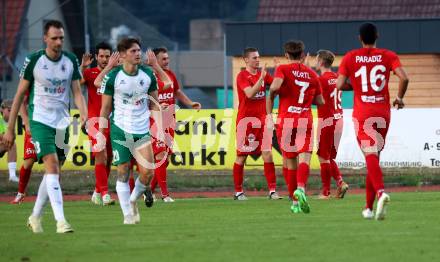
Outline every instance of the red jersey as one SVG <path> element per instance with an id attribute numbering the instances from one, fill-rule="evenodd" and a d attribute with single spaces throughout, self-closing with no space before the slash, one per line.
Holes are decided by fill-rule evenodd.
<path id="1" fill-rule="evenodd" d="M 342 118 L 342 112 L 343 114 L 341 103 L 341 99 L 342 91 L 338 91 L 336 87 L 336 83 L 338 75 L 333 72 L 324 72 L 319 78 L 323 97 L 325 101 L 324 105 L 318 107 L 318 118 L 326 118 L 333 117 L 336 119 Z"/>
<path id="2" fill-rule="evenodd" d="M 99 74 L 102 71 L 97 67 L 93 67 L 95 68 L 91 68 L 84 70 L 83 75 L 88 92 L 88 118 L 97 117 L 101 116 L 100 115 L 100 111 L 102 102 L 102 98 L 100 93 L 98 93 L 98 88 L 95 87 L 94 82 L 96 78 Z"/>
<path id="3" fill-rule="evenodd" d="M 273 80 L 272 76 L 267 72 L 259 91 L 252 97 L 248 98 L 245 93 L 243 89 L 254 86 L 258 81 L 261 75 L 261 71 L 257 71 L 255 75 L 246 70 L 242 70 L 237 76 L 237 90 L 239 101 L 237 121 L 245 117 L 253 117 L 264 118 L 266 115 L 266 85 L 270 85 Z"/>
<path id="4" fill-rule="evenodd" d="M 278 118 L 293 118 L 297 119 L 302 118 L 309 118 L 308 124 L 311 126 L 313 118 L 312 117 L 311 106 L 315 97 L 321 93 L 320 81 L 317 74 L 311 68 L 299 63 L 290 63 L 292 64 L 279 65 L 276 69 L 274 78 L 282 78 L 283 82 L 279 91 L 279 107 Z M 294 122 L 298 124 L 298 121 Z"/>
<path id="5" fill-rule="evenodd" d="M 390 110 L 390 102 L 388 84 L 390 77 L 390 72 L 401 66 L 400 60 L 394 52 L 385 49 L 371 48 L 360 48 L 347 53 L 344 57 L 339 68 L 339 74 L 343 75 L 349 78 L 353 87 L 354 95 L 354 101 L 353 116 L 358 117 L 379 116 L 385 114 L 389 114 Z"/>

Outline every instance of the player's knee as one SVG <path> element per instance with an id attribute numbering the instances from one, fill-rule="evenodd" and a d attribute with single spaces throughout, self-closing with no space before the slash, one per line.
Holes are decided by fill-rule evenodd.
<path id="1" fill-rule="evenodd" d="M 117 172 L 117 180 L 120 182 L 127 183 L 129 179 L 129 163 L 125 163 L 118 165 Z"/>
<path id="2" fill-rule="evenodd" d="M 160 152 L 159 154 L 155 155 L 155 161 L 158 162 L 163 160 L 166 156 L 166 152 Z"/>
<path id="3" fill-rule="evenodd" d="M 272 153 L 271 151 L 263 151 L 262 154 L 262 158 L 265 163 L 272 162 L 273 162 Z"/>

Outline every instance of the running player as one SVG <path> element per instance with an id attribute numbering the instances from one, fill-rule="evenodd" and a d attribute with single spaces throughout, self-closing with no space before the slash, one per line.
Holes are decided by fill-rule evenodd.
<path id="1" fill-rule="evenodd" d="M 407 89 L 409 80 L 403 68 L 397 55 L 393 52 L 389 50 L 376 48 L 376 41 L 378 37 L 377 27 L 371 23 L 365 23 L 360 26 L 359 33 L 359 38 L 362 44 L 362 48 L 350 51 L 344 57 L 339 68 L 339 74 L 337 82 L 337 87 L 340 91 L 348 78 L 353 86 L 354 96 L 353 119 L 358 142 L 366 160 L 367 173 L 366 180 L 366 206 L 362 213 L 364 218 L 369 219 L 384 220 L 386 213 L 386 207 L 390 200 L 390 196 L 384 192 L 383 176 L 379 161 L 380 153 L 384 147 L 386 135 L 389 127 L 391 110 L 388 86 L 391 70 L 399 77 L 399 87 L 396 99 L 394 100 L 393 105 L 400 109 L 404 107 L 403 98 Z M 373 213 L 373 206 L 376 196 L 378 200 L 377 205 L 376 214 Z"/>
<path id="2" fill-rule="evenodd" d="M 337 74 L 331 71 L 331 67 L 333 63 L 335 56 L 331 51 L 325 50 L 318 50 L 316 58 L 316 68 L 320 73 L 319 79 L 321 84 L 322 92 L 325 104 L 318 107 L 318 149 L 317 154 L 319 158 L 321 170 L 322 191 L 318 198 L 321 199 L 330 199 L 330 191 L 331 177 L 333 177 L 337 185 L 337 189 L 336 198 L 343 198 L 348 189 L 348 185 L 343 180 L 340 172 L 335 160 L 339 144 L 343 129 L 343 113 L 341 103 L 341 93 L 343 92 L 336 89 Z"/>
<path id="3" fill-rule="evenodd" d="M 266 87 L 272 84 L 273 78 L 266 70 L 266 64 L 259 71 L 260 61 L 260 56 L 258 50 L 252 47 L 244 48 L 243 57 L 247 69 L 241 71 L 237 76 L 237 90 L 239 102 L 236 124 L 236 159 L 234 163 L 233 172 L 234 187 L 235 189 L 234 200 L 248 200 L 243 191 L 244 165 L 249 155 L 261 155 L 264 162 L 264 173 L 268 187 L 269 193 L 269 199 L 277 200 L 281 198 L 276 191 L 276 180 L 275 169 L 272 156 L 271 146 L 266 146 L 267 142 L 271 143 L 272 134 L 266 131 Z"/>
<path id="4" fill-rule="evenodd" d="M 152 207 L 153 199 L 149 184 L 154 173 L 154 158 L 151 144 L 150 125 L 149 117 L 152 112 L 159 127 L 158 130 L 162 130 L 161 123 L 160 108 L 158 104 L 157 87 L 156 79 L 151 69 L 141 65 L 141 46 L 139 40 L 132 38 L 123 38 L 118 44 L 118 51 L 123 59 L 122 65 L 116 67 L 104 78 L 100 92 L 103 93 L 99 125 L 98 142 L 96 148 L 99 152 L 104 149 L 106 141 L 103 133 L 108 123 L 108 119 L 111 111 L 111 140 L 113 151 L 113 164 L 117 166 L 118 175 L 116 189 L 124 218 L 123 224 L 136 224 L 141 222 L 136 200 L 145 192 L 147 196 L 145 205 Z M 135 158 L 138 164 L 140 174 L 135 183 L 134 189 L 131 195 L 128 183 L 129 175 L 129 165 L 132 158 Z M 154 55 L 149 58 L 153 67 L 158 67 L 157 61 L 153 61 L 155 57 Z"/>
<path id="5" fill-rule="evenodd" d="M 324 103 L 321 91 L 319 79 L 316 73 L 311 69 L 303 64 L 304 58 L 304 45 L 302 41 L 288 41 L 284 46 L 285 56 L 289 60 L 289 64 L 279 65 L 276 69 L 273 82 L 270 88 L 269 96 L 267 100 L 267 113 L 271 115 L 275 97 L 279 95 L 280 99 L 277 123 L 278 127 L 276 131 L 279 139 L 283 157 L 286 161 L 288 170 L 289 181 L 288 185 L 289 191 L 289 195 L 293 200 L 291 208 L 292 212 L 297 213 L 301 212 L 310 213 L 310 208 L 305 193 L 306 186 L 310 170 L 309 165 L 311 156 L 313 141 L 312 131 L 313 121 L 311 110 L 312 102 L 320 106 Z M 269 123 L 269 127 L 273 126 L 273 123 Z M 268 119 L 272 120 L 271 116 Z"/>
<path id="6" fill-rule="evenodd" d="M 70 121 L 69 107 L 70 91 L 72 91 L 74 101 L 80 112 L 80 121 L 85 124 L 87 111 L 80 84 L 81 75 L 78 61 L 74 54 L 62 50 L 64 39 L 64 32 L 62 22 L 51 20 L 44 25 L 44 41 L 48 47 L 44 49 L 31 54 L 27 57 L 21 72 L 21 77 L 11 110 L 10 121 L 7 132 L 4 136 L 5 143 L 10 147 L 15 143 L 15 125 L 19 109 L 22 104 L 24 95 L 30 90 L 29 108 L 30 128 L 38 159 L 42 159 L 45 169 L 45 174 L 40 185 L 36 202 L 32 214 L 28 220 L 28 225 L 35 234 L 43 231 L 41 220 L 43 208 L 49 198 L 57 225 L 57 233 L 73 232 L 72 228 L 64 218 L 63 201 L 59 177 L 61 166 L 66 158 L 68 150 L 68 129 Z"/>
<path id="7" fill-rule="evenodd" d="M 111 197 L 108 191 L 108 178 L 111 170 L 112 152 L 111 143 L 106 143 L 106 150 L 96 152 L 93 149 L 96 144 L 96 133 L 98 130 L 99 121 L 98 120 L 101 107 L 101 96 L 94 84 L 95 79 L 99 74 L 109 63 L 111 56 L 112 49 L 110 45 L 104 42 L 101 42 L 95 48 L 95 58 L 98 66 L 92 68 L 84 69 L 89 66 L 93 60 L 90 54 L 84 54 L 81 65 L 81 69 L 83 72 L 83 78 L 80 83 L 87 85 L 88 95 L 88 117 L 89 125 L 93 125 L 93 128 L 88 127 L 88 133 L 92 148 L 92 155 L 95 159 L 95 188 L 91 200 L 94 204 L 101 205 L 112 205 L 116 202 Z M 107 140 L 109 140 L 110 136 L 109 128 L 104 129 L 104 134 Z M 112 65 L 115 61 L 110 61 Z"/>

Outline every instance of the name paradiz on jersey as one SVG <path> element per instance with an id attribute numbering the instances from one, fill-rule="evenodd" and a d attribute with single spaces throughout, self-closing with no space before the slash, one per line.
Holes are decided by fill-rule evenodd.
<path id="1" fill-rule="evenodd" d="M 356 63 L 369 63 L 382 62 L 382 55 L 376 55 L 374 56 L 357 56 L 355 57 Z"/>

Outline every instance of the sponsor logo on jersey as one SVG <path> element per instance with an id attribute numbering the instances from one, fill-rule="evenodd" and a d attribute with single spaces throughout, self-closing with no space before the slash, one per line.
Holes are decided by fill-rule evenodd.
<path id="1" fill-rule="evenodd" d="M 48 67 L 45 63 L 42 68 L 44 70 L 48 70 Z"/>
<path id="2" fill-rule="evenodd" d="M 139 83 L 141 87 L 142 86 L 144 85 L 144 80 L 142 78 Z"/>
<path id="3" fill-rule="evenodd" d="M 299 113 L 304 112 L 309 110 L 309 108 L 306 108 L 294 106 L 289 106 L 287 110 L 290 113 Z"/>
<path id="4" fill-rule="evenodd" d="M 266 94 L 265 91 L 260 91 L 252 98 L 255 99 L 264 99 Z"/>
<path id="5" fill-rule="evenodd" d="M 126 84 L 124 79 L 121 79 L 120 83 L 119 84 L 121 85 Z"/>
<path id="6" fill-rule="evenodd" d="M 163 100 L 172 99 L 174 97 L 173 93 L 162 93 L 164 94 L 159 94 L 159 100 Z"/>

